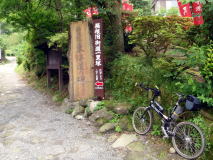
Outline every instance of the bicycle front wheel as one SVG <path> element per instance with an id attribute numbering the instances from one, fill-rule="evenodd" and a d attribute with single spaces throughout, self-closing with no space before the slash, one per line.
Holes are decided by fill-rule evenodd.
<path id="1" fill-rule="evenodd" d="M 173 131 L 174 135 L 172 138 L 172 143 L 175 149 L 179 155 L 187 159 L 194 159 L 198 157 L 203 153 L 205 146 L 205 139 L 203 134 L 200 128 L 196 125 L 190 122 L 182 122 L 178 124 L 177 125 Z"/>
<path id="2" fill-rule="evenodd" d="M 150 111 L 145 108 L 147 107 L 140 107 L 138 108 L 134 111 L 132 119 L 132 123 L 133 127 L 136 132 L 137 133 L 143 135 L 147 133 L 151 128 L 153 119 L 152 121 L 152 115 Z"/>

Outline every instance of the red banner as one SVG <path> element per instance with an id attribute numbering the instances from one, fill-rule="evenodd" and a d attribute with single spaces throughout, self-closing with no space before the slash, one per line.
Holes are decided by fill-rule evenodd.
<path id="1" fill-rule="evenodd" d="M 193 2 L 192 5 L 192 13 L 194 21 L 195 26 L 196 25 L 200 25 L 204 23 L 204 21 L 202 15 L 202 5 L 198 0 L 197 2 Z"/>
<path id="2" fill-rule="evenodd" d="M 133 11 L 133 5 L 126 3 L 122 3 L 122 9 L 125 11 Z"/>
<path id="3" fill-rule="evenodd" d="M 93 14 L 94 15 L 98 15 L 99 14 L 98 9 L 97 7 L 91 7 L 89 8 L 84 10 L 83 12 L 85 12 L 87 17 L 91 18 Z"/>
<path id="4" fill-rule="evenodd" d="M 128 33 L 128 32 L 132 32 L 133 29 L 131 25 L 127 25 L 125 28 L 125 32 Z"/>
<path id="5" fill-rule="evenodd" d="M 105 95 L 104 90 L 104 84 L 103 63 L 103 23 L 102 19 L 97 19 L 93 20 L 93 36 L 94 54 L 94 63 L 95 81 L 95 85 L 94 83 L 95 89 L 95 96 L 100 99 L 104 99 Z"/>
<path id="6" fill-rule="evenodd" d="M 177 0 L 179 8 L 180 14 L 182 17 L 192 17 L 192 14 L 190 8 L 190 3 L 184 4 L 181 3 L 180 0 Z"/>

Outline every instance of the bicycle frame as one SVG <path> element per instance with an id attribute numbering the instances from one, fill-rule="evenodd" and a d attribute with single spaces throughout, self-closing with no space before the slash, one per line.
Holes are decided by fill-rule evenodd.
<path id="1" fill-rule="evenodd" d="M 153 109 L 157 112 L 160 117 L 167 121 L 169 121 L 169 117 L 164 114 L 162 113 L 164 112 L 162 112 L 156 107 L 163 108 L 159 103 L 153 100 L 150 102 L 149 108 L 148 106 L 147 110 Z"/>

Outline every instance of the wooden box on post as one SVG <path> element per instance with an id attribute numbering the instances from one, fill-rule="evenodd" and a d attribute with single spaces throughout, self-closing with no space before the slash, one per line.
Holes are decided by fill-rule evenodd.
<path id="1" fill-rule="evenodd" d="M 51 74 L 51 70 L 57 70 L 58 72 L 58 86 L 59 90 L 62 90 L 63 84 L 63 77 L 61 65 L 62 63 L 62 57 L 61 52 L 57 49 L 52 49 L 48 52 L 47 57 L 47 64 L 46 68 L 47 72 L 47 86 L 50 87 L 51 80 L 50 82 Z"/>

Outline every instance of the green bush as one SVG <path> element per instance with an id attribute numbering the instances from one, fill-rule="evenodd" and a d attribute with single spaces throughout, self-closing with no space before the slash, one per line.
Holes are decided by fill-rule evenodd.
<path id="1" fill-rule="evenodd" d="M 213 141 L 211 140 L 213 131 L 213 128 L 211 127 L 210 126 L 201 115 L 195 114 L 194 117 L 189 120 L 190 121 L 194 123 L 199 126 L 204 134 L 205 138 L 206 146 L 205 151 L 201 158 L 204 160 L 209 158 L 207 157 L 210 157 L 209 154 L 212 156 L 212 153 L 211 152 L 213 148 Z"/>
<path id="2" fill-rule="evenodd" d="M 199 97 L 202 101 L 207 103 L 209 106 L 213 106 L 213 92 L 212 94 L 213 86 L 213 45 L 208 45 L 200 47 L 198 46 L 194 46 L 189 49 L 187 54 L 187 58 L 184 63 L 186 63 L 183 65 L 189 66 L 191 67 L 191 71 L 187 74 L 183 75 L 183 79 L 185 79 L 185 81 L 176 83 L 178 84 L 176 85 L 181 88 L 182 92 L 190 94 L 193 94 Z"/>
<path id="3" fill-rule="evenodd" d="M 135 83 L 142 82 L 151 87 L 153 87 L 156 85 L 159 87 L 162 93 L 161 99 L 161 103 L 167 106 L 175 105 L 174 104 L 174 98 L 171 94 L 175 91 L 175 80 L 174 82 L 169 80 L 168 79 L 163 77 L 161 73 L 148 63 L 146 62 L 146 58 L 142 57 L 135 57 L 128 55 L 124 55 L 114 61 L 112 65 L 112 69 L 111 74 L 113 76 L 106 81 L 107 89 L 110 90 L 111 95 L 117 100 L 122 101 L 126 101 L 130 103 L 134 106 L 142 105 L 148 105 L 148 92 L 143 90 L 142 91 L 137 87 L 135 87 Z M 134 111 L 134 107 L 132 108 Z"/>
<path id="4" fill-rule="evenodd" d="M 151 16 L 147 16 L 145 17 L 137 17 L 132 21 L 134 29 L 133 30 L 132 35 L 130 35 L 131 43 L 135 44 L 141 48 L 143 52 L 144 55 L 148 58 L 155 58 L 165 53 L 171 48 L 175 45 L 186 45 L 187 43 L 186 38 L 185 40 L 186 34 L 185 30 L 189 28 L 192 24 L 192 23 L 189 19 L 185 18 L 181 18 L 176 16 L 172 17 L 165 17 Z"/>

